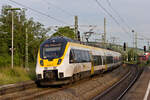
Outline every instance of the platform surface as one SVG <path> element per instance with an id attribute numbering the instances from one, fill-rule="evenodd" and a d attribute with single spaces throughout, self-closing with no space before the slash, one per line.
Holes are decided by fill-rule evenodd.
<path id="1" fill-rule="evenodd" d="M 132 87 L 126 94 L 122 99 L 123 100 L 150 100 L 150 67 L 146 67 L 140 77 L 137 81 Z"/>

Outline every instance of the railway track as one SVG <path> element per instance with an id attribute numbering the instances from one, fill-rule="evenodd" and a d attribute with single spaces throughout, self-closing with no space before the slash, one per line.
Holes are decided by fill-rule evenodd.
<path id="1" fill-rule="evenodd" d="M 93 98 L 93 100 L 121 100 L 121 99 L 125 94 L 131 87 L 136 81 L 141 74 L 143 70 L 143 68 L 135 66 L 133 66 L 132 69 L 133 70 L 131 70 L 119 81 L 112 86 L 102 93 Z"/>
<path id="2" fill-rule="evenodd" d="M 68 100 L 73 100 L 82 99 L 80 100 L 85 99 L 90 100 L 94 97 L 99 93 L 101 93 L 97 91 L 103 91 L 105 87 L 106 88 L 107 88 L 116 81 L 118 80 L 128 72 L 128 68 L 127 67 L 125 68 L 121 67 L 116 69 L 111 72 L 108 72 L 103 75 L 103 77 L 101 76 L 96 76 L 92 78 L 89 78 L 81 80 L 73 84 L 72 84 L 61 86 L 49 87 L 51 86 L 45 87 L 37 87 L 34 81 L 30 81 L 26 83 L 21 83 L 16 85 L 12 85 L 1 87 L 0 88 L 0 100 L 28 100 L 41 98 L 39 100 L 43 99 L 52 98 L 52 100 L 60 100 L 60 98 L 67 97 Z M 114 77 L 114 81 L 113 81 L 112 77 L 113 79 Z M 111 78 L 112 80 L 110 80 Z M 66 100 L 65 98 L 64 100 Z M 121 76 L 118 76 L 119 75 Z M 75 98 L 72 98 L 73 97 Z"/>
<path id="3" fill-rule="evenodd" d="M 44 95 L 55 92 L 59 91 L 67 87 L 64 86 L 64 87 L 55 86 L 57 87 L 49 87 L 51 86 L 47 87 L 49 86 L 45 87 L 37 87 L 36 83 L 33 81 L 27 81 L 29 82 L 26 82 L 22 83 L 24 82 L 17 84 L 7 85 L 0 87 L 0 100 L 21 100 L 19 99 L 24 100 L 29 100 L 34 99 L 34 98 L 39 96 Z"/>

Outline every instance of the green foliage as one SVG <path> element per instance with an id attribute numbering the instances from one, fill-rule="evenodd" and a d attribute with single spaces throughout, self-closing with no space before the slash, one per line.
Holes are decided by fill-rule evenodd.
<path id="1" fill-rule="evenodd" d="M 128 52 L 128 61 L 132 61 L 136 60 L 137 54 L 134 49 L 130 49 Z"/>
<path id="2" fill-rule="evenodd" d="M 10 66 L 11 62 L 11 57 L 9 56 L 0 56 L 0 65 L 4 66 L 2 67 Z"/>
<path id="3" fill-rule="evenodd" d="M 52 35 L 52 37 L 55 36 L 64 36 L 74 39 L 75 37 L 74 29 L 71 28 L 67 26 L 65 27 L 58 28 L 57 32 Z"/>
<path id="4" fill-rule="evenodd" d="M 0 85 L 7 84 L 9 84 L 19 82 L 30 80 L 34 78 L 35 78 L 35 74 L 32 73 L 32 77 L 30 74 L 32 72 L 27 72 L 24 68 L 18 67 L 14 67 L 14 69 L 12 69 L 9 67 L 2 67 L 4 68 L 0 68 Z"/>
<path id="5" fill-rule="evenodd" d="M 18 66 L 24 66 L 25 64 L 25 47 L 26 37 L 26 33 L 28 34 L 29 50 L 29 63 L 34 63 L 36 62 L 36 58 L 39 46 L 47 37 L 47 32 L 50 31 L 50 28 L 45 28 L 43 27 L 45 26 L 38 22 L 34 22 L 33 19 L 34 18 L 27 19 L 25 13 L 25 11 L 14 11 L 14 64 Z M 6 10 L 6 8 L 11 8 L 11 6 L 3 6 L 2 9 L 0 17 L 0 66 L 9 66 L 11 63 L 11 50 L 10 52 L 11 44 L 11 29 L 12 19 L 11 12 Z"/>

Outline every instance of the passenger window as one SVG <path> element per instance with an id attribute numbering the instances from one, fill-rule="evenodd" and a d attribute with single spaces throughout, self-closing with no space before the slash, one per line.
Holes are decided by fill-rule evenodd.
<path id="1" fill-rule="evenodd" d="M 76 49 L 72 49 L 70 50 L 69 59 L 69 63 L 77 63 L 90 62 L 91 60 L 90 56 L 89 51 L 81 50 Z"/>
<path id="2" fill-rule="evenodd" d="M 92 61 L 90 59 L 90 55 L 88 50 L 87 53 L 87 62 L 88 62 Z"/>
<path id="3" fill-rule="evenodd" d="M 103 65 L 107 64 L 106 57 L 107 56 L 103 56 Z"/>
<path id="4" fill-rule="evenodd" d="M 101 65 L 102 65 L 102 61 L 101 56 L 97 55 L 93 55 L 93 60 L 94 66 Z"/>

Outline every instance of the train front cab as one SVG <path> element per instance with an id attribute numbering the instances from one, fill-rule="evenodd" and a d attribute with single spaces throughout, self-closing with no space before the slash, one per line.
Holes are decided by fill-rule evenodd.
<path id="1" fill-rule="evenodd" d="M 64 72 L 64 68 L 63 70 L 66 55 L 68 46 L 68 43 L 66 42 L 55 42 L 47 41 L 43 43 L 40 46 L 40 47 L 37 58 L 36 71 L 37 80 L 42 82 L 43 81 L 55 81 L 61 78 L 63 79 L 65 73 Z"/>

